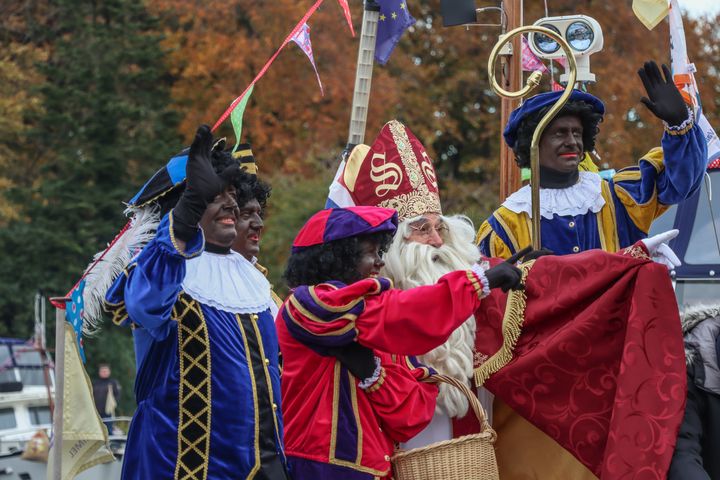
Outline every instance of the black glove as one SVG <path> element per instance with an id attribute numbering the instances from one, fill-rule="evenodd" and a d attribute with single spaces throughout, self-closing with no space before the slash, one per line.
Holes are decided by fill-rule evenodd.
<path id="1" fill-rule="evenodd" d="M 181 240 L 189 241 L 197 234 L 198 224 L 208 205 L 218 194 L 222 193 L 228 181 L 240 167 L 234 164 L 224 170 L 220 176 L 214 171 L 211 161 L 211 156 L 213 144 L 213 137 L 208 125 L 203 125 L 198 128 L 193 142 L 190 148 L 186 168 L 186 187 L 181 197 L 173 211 L 173 226 L 175 235 Z"/>
<path id="2" fill-rule="evenodd" d="M 554 255 L 554 252 L 551 250 L 543 248 L 537 250 L 532 250 L 522 258 L 522 262 L 525 262 L 536 259 L 543 256 L 550 255 Z"/>
<path id="3" fill-rule="evenodd" d="M 521 270 L 514 266 L 517 260 L 527 255 L 532 251 L 532 247 L 527 247 L 521 250 L 504 262 L 485 271 L 485 273 L 490 289 L 497 288 L 501 288 L 504 293 L 511 289 L 523 289 Z"/>
<path id="4" fill-rule="evenodd" d="M 373 376 L 376 367 L 375 360 L 375 355 L 371 349 L 356 342 L 354 342 L 349 345 L 342 347 L 335 347 L 328 349 L 328 353 L 338 359 L 342 364 L 346 368 L 356 377 L 362 381 Z"/>
<path id="5" fill-rule="evenodd" d="M 641 102 L 657 117 L 664 121 L 670 126 L 680 126 L 688 117 L 688 112 L 687 107 L 679 91 L 675 85 L 669 68 L 663 64 L 662 67 L 665 79 L 660 72 L 657 65 L 654 61 L 644 62 L 644 66 L 638 72 L 649 98 L 645 97 L 641 97 Z"/>

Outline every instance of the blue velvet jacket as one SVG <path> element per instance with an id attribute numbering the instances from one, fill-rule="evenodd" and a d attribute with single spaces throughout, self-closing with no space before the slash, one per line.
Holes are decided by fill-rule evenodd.
<path id="1" fill-rule="evenodd" d="M 129 430 L 122 479 L 227 479 L 232 478 L 287 479 L 283 448 L 277 337 L 273 317 L 269 310 L 248 314 L 234 314 L 199 302 L 181 290 L 186 271 L 185 260 L 203 253 L 204 240 L 201 232 L 181 250 L 172 234 L 172 218 L 170 213 L 160 223 L 157 234 L 112 286 L 106 296 L 106 306 L 118 324 L 132 324 L 135 343 L 137 367 L 135 390 L 138 407 Z"/>

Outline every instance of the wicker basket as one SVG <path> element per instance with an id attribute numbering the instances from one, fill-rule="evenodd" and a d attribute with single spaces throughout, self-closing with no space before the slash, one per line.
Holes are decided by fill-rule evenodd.
<path id="1" fill-rule="evenodd" d="M 477 397 L 466 385 L 451 377 L 443 375 L 433 375 L 425 381 L 446 383 L 460 389 L 466 396 L 482 427 L 482 432 L 428 445 L 424 447 L 408 450 L 397 450 L 392 459 L 395 480 L 498 480 L 499 476 L 493 444 L 496 438 L 496 433 L 487 422 L 486 416 Z"/>

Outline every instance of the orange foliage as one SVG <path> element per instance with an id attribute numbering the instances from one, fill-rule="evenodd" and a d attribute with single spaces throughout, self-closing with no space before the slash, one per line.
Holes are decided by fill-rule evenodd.
<path id="1" fill-rule="evenodd" d="M 327 0 L 309 21 L 314 54 L 326 95 L 321 97 L 313 69 L 304 53 L 293 43 L 288 44 L 256 87 L 246 110 L 243 130 L 245 139 L 252 143 L 262 171 L 300 174 L 315 171 L 309 161 L 319 160 L 335 166 L 335 158 L 345 145 L 354 83 L 357 43 L 351 36 L 340 8 L 335 0 Z M 151 7 L 165 20 L 167 38 L 165 44 L 170 52 L 169 61 L 175 80 L 173 93 L 178 109 L 185 114 L 180 128 L 184 138 L 190 138 L 199 123 L 213 123 L 245 88 L 279 46 L 311 3 L 283 0 L 265 3 L 260 9 L 255 2 L 244 0 L 233 2 L 209 1 L 202 4 L 181 0 L 159 0 L 151 3 Z M 373 100 L 370 113 L 371 123 L 369 131 L 380 130 L 382 107 L 392 99 L 395 86 L 389 76 L 381 72 L 373 78 Z M 220 128 L 220 133 L 233 137 L 229 121 Z M 359 31 L 360 14 L 355 12 L 355 28 Z"/>
<path id="2" fill-rule="evenodd" d="M 453 178 L 471 186 L 463 190 L 455 206 L 459 208 L 491 198 L 476 187 L 484 184 L 489 192 L 497 189 L 497 161 L 500 135 L 499 100 L 489 89 L 485 64 L 490 50 L 497 38 L 499 28 L 443 28 L 439 13 L 439 0 L 409 1 L 408 9 L 419 22 L 407 32 L 386 67 L 375 67 L 366 142 L 370 142 L 383 123 L 392 118 L 402 119 L 424 143 L 436 162 L 444 190 L 454 195 L 458 187 Z M 316 61 L 327 94 L 321 98 L 313 70 L 303 52 L 293 44 L 288 45 L 255 89 L 245 115 L 244 134 L 252 144 L 263 171 L 306 175 L 315 173 L 317 166 L 333 168 L 346 141 L 353 91 L 358 39 L 350 37 L 341 9 L 334 0 L 327 0 L 309 22 Z M 234 1 L 150 0 L 149 7 L 163 19 L 176 108 L 184 114 L 180 132 L 188 140 L 199 123 L 212 123 L 245 88 L 311 3 L 281 0 L 272 2 Z M 604 28 L 605 50 L 592 56 L 591 67 L 599 81 L 587 89 L 604 100 L 608 111 L 599 136 L 598 149 L 607 166 L 618 168 L 634 163 L 645 151 L 658 144 L 663 126 L 638 101 L 645 93 L 635 71 L 647 60 L 670 62 L 667 20 L 650 32 L 633 16 L 630 0 L 549 0 L 550 15 L 581 13 L 595 17 Z M 698 80 L 709 121 L 719 126 L 717 107 L 720 83 L 712 65 L 719 61 L 717 22 L 686 20 L 689 54 L 698 67 Z M 525 24 L 545 15 L 542 2 L 525 2 Z M 360 31 L 362 11 L 357 2 L 351 4 L 356 32 Z M 230 123 L 226 122 L 219 131 L 231 137 Z"/>

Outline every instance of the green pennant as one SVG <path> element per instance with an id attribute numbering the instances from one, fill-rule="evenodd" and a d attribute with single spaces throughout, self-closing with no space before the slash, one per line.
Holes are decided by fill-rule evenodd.
<path id="1" fill-rule="evenodd" d="M 230 117 L 236 138 L 236 142 L 232 152 L 234 153 L 237 149 L 240 143 L 242 130 L 243 115 L 248 102 L 254 88 L 254 84 L 249 87 L 249 88 L 241 100 L 232 111 Z"/>

